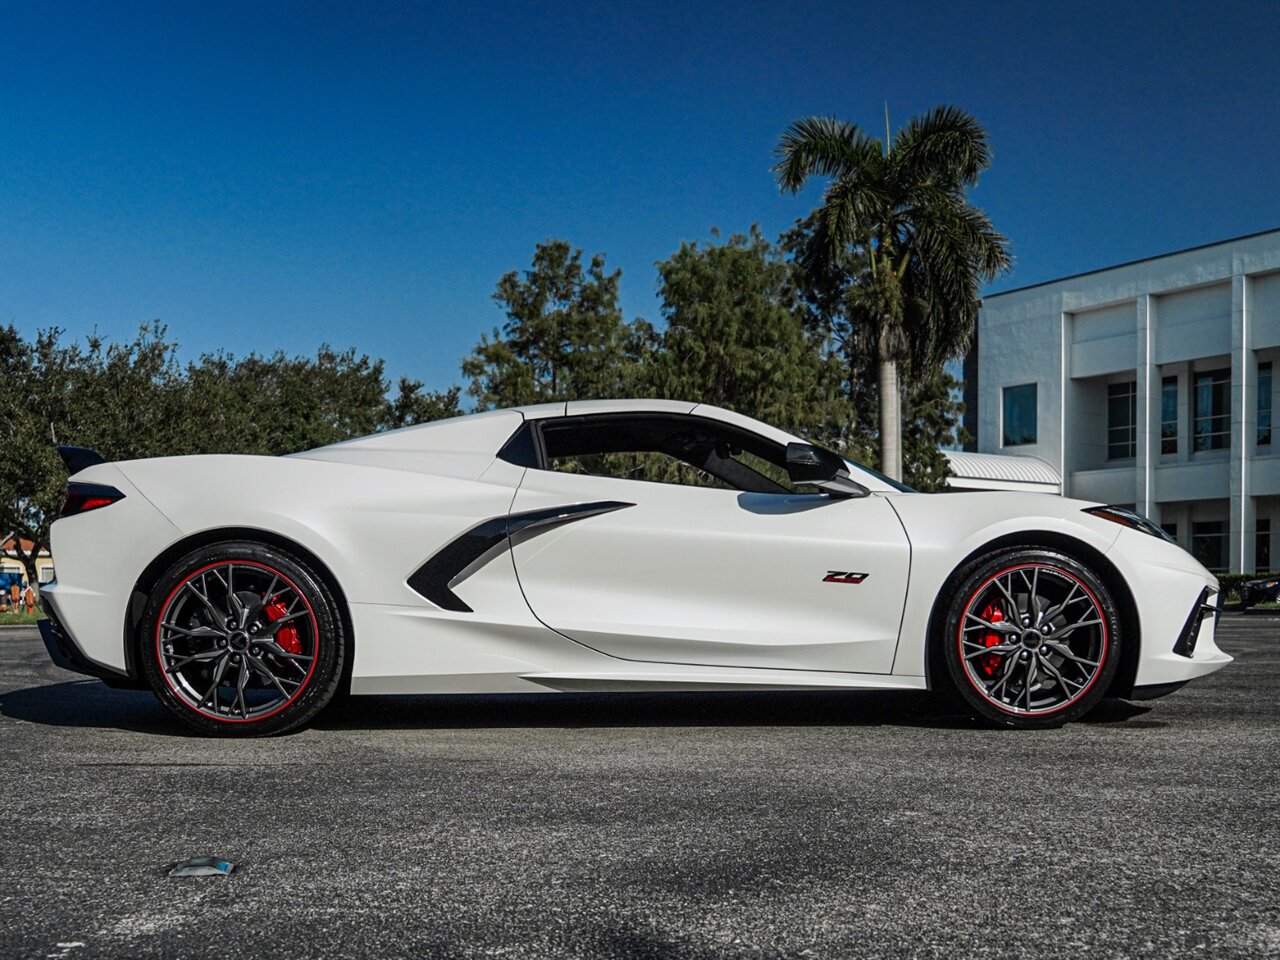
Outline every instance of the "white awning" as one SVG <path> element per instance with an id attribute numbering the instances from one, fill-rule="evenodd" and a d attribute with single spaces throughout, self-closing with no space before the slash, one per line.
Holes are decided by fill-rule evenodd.
<path id="1" fill-rule="evenodd" d="M 1061 478 L 1051 465 L 1038 458 L 1027 456 L 1014 456 L 955 451 L 943 451 L 950 462 L 952 474 L 947 480 L 947 486 L 953 489 L 992 490 L 1017 490 L 1060 494 L 1062 489 Z"/>

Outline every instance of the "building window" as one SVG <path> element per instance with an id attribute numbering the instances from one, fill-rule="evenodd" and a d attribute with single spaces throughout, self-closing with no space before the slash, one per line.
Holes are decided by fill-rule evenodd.
<path id="1" fill-rule="evenodd" d="M 1222 571 L 1226 569 L 1226 540 L 1223 521 L 1204 521 L 1192 523 L 1192 539 L 1191 552 L 1196 559 L 1211 571 Z"/>
<path id="2" fill-rule="evenodd" d="M 1161 528 L 1176 544 L 1178 537 L 1178 527 L 1177 523 L 1161 523 Z"/>
<path id="3" fill-rule="evenodd" d="M 1178 376 L 1169 376 L 1162 379 L 1161 405 L 1161 454 L 1176 454 L 1178 447 Z"/>
<path id="4" fill-rule="evenodd" d="M 1194 383 L 1193 450 L 1198 451 L 1225 449 L 1229 446 L 1230 426 L 1230 370 L 1225 369 L 1195 374 Z"/>
<path id="5" fill-rule="evenodd" d="M 1136 381 L 1108 385 L 1108 460 L 1131 458 L 1136 456 L 1136 423 L 1137 419 L 1136 396 Z"/>
<path id="6" fill-rule="evenodd" d="M 1256 521 L 1255 564 L 1255 570 L 1259 572 L 1271 572 L 1271 526 L 1269 518 L 1261 518 Z"/>
<path id="7" fill-rule="evenodd" d="M 1258 364 L 1257 398 L 1256 445 L 1261 446 L 1271 445 L 1272 433 L 1272 365 L 1270 361 Z"/>
<path id="8" fill-rule="evenodd" d="M 1011 446 L 1033 444 L 1037 442 L 1037 384 L 1032 383 L 1017 386 L 1005 387 L 1003 393 L 1003 446 Z"/>

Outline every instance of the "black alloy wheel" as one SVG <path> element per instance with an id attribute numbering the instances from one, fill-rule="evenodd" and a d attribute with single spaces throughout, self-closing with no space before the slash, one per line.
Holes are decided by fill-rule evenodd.
<path id="1" fill-rule="evenodd" d="M 333 597 L 321 579 L 297 559 L 276 548 L 248 542 L 228 542 L 199 548 L 175 563 L 157 582 L 149 602 L 140 641 L 146 675 L 157 697 L 184 722 L 206 734 L 251 736 L 280 733 L 310 721 L 333 697 L 341 678 L 344 650 L 343 624 Z"/>
<path id="2" fill-rule="evenodd" d="M 983 717 L 1000 725 L 1023 728 L 1056 726 L 1084 715 L 1103 697 L 1118 666 L 1121 637 L 1116 604 L 1104 583 L 1084 565 L 1066 554 L 1044 549 L 1022 548 L 980 558 L 963 570 L 950 600 L 942 642 L 950 678 L 964 701 Z"/>

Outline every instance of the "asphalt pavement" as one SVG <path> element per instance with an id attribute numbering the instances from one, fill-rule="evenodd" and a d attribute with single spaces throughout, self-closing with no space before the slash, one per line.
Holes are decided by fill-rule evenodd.
<path id="1" fill-rule="evenodd" d="M 214 741 L 189 735 L 147 693 L 117 692 L 52 667 L 32 629 L 0 630 L 0 957 L 371 957 L 690 957 L 1280 957 L 1280 618 L 1224 616 L 1219 641 L 1237 662 L 1163 700 L 1137 705 L 1109 701 L 1088 720 L 1051 732 L 990 731 L 920 694 L 732 694 L 351 699 L 301 733 L 267 741 Z M 165 872 L 176 860 L 216 854 L 241 864 L 230 878 L 172 879 Z"/>

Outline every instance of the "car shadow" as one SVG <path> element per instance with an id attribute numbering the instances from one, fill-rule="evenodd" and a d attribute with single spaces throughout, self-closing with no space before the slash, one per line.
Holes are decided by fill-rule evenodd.
<path id="1" fill-rule="evenodd" d="M 183 736 L 194 735 L 159 703 L 149 691 L 114 689 L 96 680 L 86 679 L 14 690 L 0 694 L 0 715 L 24 722 L 57 727 L 102 728 L 165 736 Z"/>
<path id="2" fill-rule="evenodd" d="M 329 707 L 312 726 L 328 730 L 438 728 L 443 729 L 545 727 L 576 728 L 661 727 L 725 727 L 886 726 L 984 730 L 993 729 L 943 696 L 921 691 L 702 691 L 694 692 L 563 693 L 554 695 L 460 695 L 349 697 Z M 1105 700 L 1082 722 L 1119 723 L 1143 715 L 1151 708 L 1117 700 Z"/>
<path id="3" fill-rule="evenodd" d="M 309 727 L 319 730 L 523 728 L 722 727 L 887 726 L 986 730 L 986 725 L 941 696 L 923 692 L 879 691 L 808 691 L 726 692 L 584 693 L 490 695 L 373 696 L 345 697 L 332 704 Z M 0 694 L 0 715 L 29 723 L 59 727 L 108 728 L 162 736 L 194 736 L 146 691 L 116 690 L 92 680 L 38 686 Z M 1105 700 L 1082 722 L 1092 724 L 1129 723 L 1151 708 L 1119 700 Z"/>

